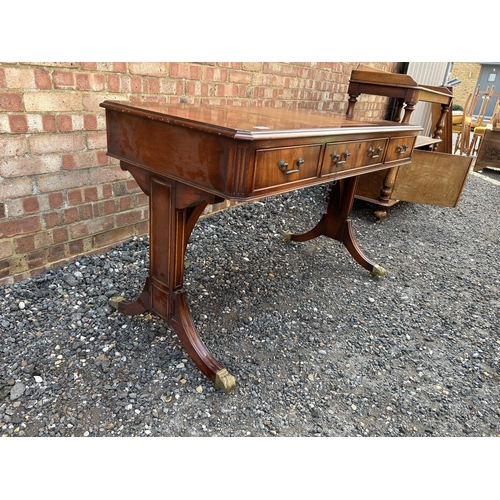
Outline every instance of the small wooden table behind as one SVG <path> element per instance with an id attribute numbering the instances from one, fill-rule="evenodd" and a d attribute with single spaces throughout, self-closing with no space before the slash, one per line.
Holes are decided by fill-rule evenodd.
<path id="1" fill-rule="evenodd" d="M 106 110 L 108 154 L 119 160 L 122 168 L 129 171 L 150 200 L 150 270 L 142 293 L 134 301 L 115 296 L 111 302 L 121 313 L 132 315 L 152 310 L 173 328 L 187 352 L 198 367 L 218 388 L 227 392 L 235 388 L 236 380 L 208 351 L 194 325 L 183 288 L 185 251 L 191 233 L 205 206 L 225 200 L 250 201 L 321 183 L 331 183 L 331 191 L 325 213 L 316 226 L 304 234 L 287 234 L 284 240 L 303 241 L 322 235 L 341 241 L 356 261 L 372 274 L 383 275 L 386 271 L 366 257 L 357 245 L 349 218 L 359 175 L 409 163 L 420 127 L 394 122 L 365 122 L 320 112 L 281 110 L 271 108 L 202 106 L 175 104 L 157 105 L 106 101 L 101 104 Z"/>
<path id="2" fill-rule="evenodd" d="M 472 157 L 452 155 L 452 122 L 450 110 L 453 98 L 452 88 L 420 85 L 409 75 L 384 72 L 367 66 L 362 66 L 352 72 L 348 90 L 349 102 L 346 118 L 354 118 L 355 106 L 359 96 L 363 94 L 370 94 L 394 98 L 398 105 L 395 120 L 405 123 L 409 123 L 416 104 L 421 101 L 432 103 L 432 137 L 419 136 L 420 144 L 416 144 L 417 149 L 413 155 L 411 167 L 400 169 L 396 166 L 363 176 L 357 186 L 356 198 L 376 204 L 375 216 L 378 221 L 387 216 L 387 209 L 400 201 L 422 203 L 450 207 L 456 207 L 462 194 L 472 161 Z"/>

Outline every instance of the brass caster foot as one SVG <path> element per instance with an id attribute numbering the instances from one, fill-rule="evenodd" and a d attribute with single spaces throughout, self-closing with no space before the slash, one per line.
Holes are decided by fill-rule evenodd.
<path id="1" fill-rule="evenodd" d="M 235 389 L 236 385 L 236 380 L 225 368 L 220 370 L 216 374 L 216 378 L 214 383 L 215 389 L 222 390 L 227 393 Z"/>
<path id="2" fill-rule="evenodd" d="M 379 210 L 374 212 L 374 215 L 376 219 L 375 223 L 380 223 L 381 221 L 387 217 L 387 213 L 388 212 Z"/>
<path id="3" fill-rule="evenodd" d="M 286 243 L 287 242 L 291 241 L 292 232 L 285 232 L 283 236 L 283 237 L 282 241 Z"/>
<path id="4" fill-rule="evenodd" d="M 118 304 L 126 299 L 120 296 L 116 296 L 111 298 L 110 299 L 110 305 L 116 310 L 118 310 Z"/>
<path id="5" fill-rule="evenodd" d="M 372 276 L 383 276 L 388 272 L 383 267 L 378 265 L 374 265 L 372 270 L 370 274 Z"/>

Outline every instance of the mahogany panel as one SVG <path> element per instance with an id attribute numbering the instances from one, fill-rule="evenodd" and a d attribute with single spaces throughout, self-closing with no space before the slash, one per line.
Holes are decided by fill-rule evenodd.
<path id="1" fill-rule="evenodd" d="M 389 140 L 388 148 L 386 156 L 386 163 L 389 163 L 406 159 L 410 158 L 413 152 L 413 148 L 415 143 L 416 137 L 414 136 L 408 136 L 395 138 Z"/>
<path id="2" fill-rule="evenodd" d="M 287 148 L 268 149 L 256 151 L 254 173 L 254 187 L 253 191 L 257 192 L 262 189 L 300 181 L 317 177 L 317 171 L 319 160 L 321 145 L 313 144 L 314 145 L 295 146 Z"/>

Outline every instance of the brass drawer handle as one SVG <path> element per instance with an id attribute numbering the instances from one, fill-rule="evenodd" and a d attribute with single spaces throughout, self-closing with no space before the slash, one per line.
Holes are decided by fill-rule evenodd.
<path id="1" fill-rule="evenodd" d="M 405 144 L 402 146 L 398 145 L 396 148 L 396 152 L 399 154 L 406 153 L 406 150 L 407 152 L 409 146 L 406 144 Z"/>
<path id="2" fill-rule="evenodd" d="M 332 164 L 335 164 L 336 167 L 346 163 L 349 156 L 351 155 L 347 149 L 342 155 L 343 155 L 344 159 L 340 160 L 341 155 L 340 155 L 335 152 L 333 152 L 331 156 L 332 158 Z"/>
<path id="3" fill-rule="evenodd" d="M 348 158 L 351 155 L 347 149 L 343 154 L 344 160 L 340 160 L 341 155 L 340 155 L 335 152 L 333 152 L 331 156 L 332 160 L 332 165 L 334 165 L 335 166 L 333 174 L 332 185 L 335 185 L 337 182 L 337 176 L 339 168 L 339 166 L 346 163 Z"/>
<path id="4" fill-rule="evenodd" d="M 286 174 L 290 174 L 295 173 L 300 171 L 300 167 L 304 162 L 303 158 L 299 156 L 294 165 L 298 168 L 292 170 L 288 170 L 289 166 L 289 162 L 285 162 L 282 158 L 278 163 L 278 168 L 283 172 Z"/>
<path id="5" fill-rule="evenodd" d="M 379 146 L 375 151 L 371 146 L 368 150 L 368 156 L 372 158 L 372 159 L 377 158 L 379 158 L 381 153 L 383 150 L 383 148 Z"/>

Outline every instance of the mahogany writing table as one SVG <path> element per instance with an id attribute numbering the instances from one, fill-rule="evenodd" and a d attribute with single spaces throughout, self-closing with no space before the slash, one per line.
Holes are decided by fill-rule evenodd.
<path id="1" fill-rule="evenodd" d="M 150 201 L 150 270 L 143 291 L 136 300 L 130 301 L 118 296 L 112 299 L 113 306 L 120 312 L 131 315 L 151 311 L 160 316 L 173 328 L 187 352 L 198 367 L 218 388 L 228 392 L 235 388 L 236 380 L 208 351 L 194 325 L 183 288 L 185 250 L 191 233 L 206 205 L 228 200 L 250 201 L 320 183 L 332 183 L 326 213 L 314 228 L 303 234 L 287 234 L 286 240 L 303 241 L 324 235 L 342 242 L 356 261 L 373 274 L 384 275 L 385 270 L 368 259 L 358 247 L 348 219 L 359 175 L 410 162 L 416 138 L 422 127 L 392 122 L 364 122 L 321 112 L 282 110 L 273 108 L 212 106 L 181 104 L 133 104 L 115 101 L 105 101 L 100 105 L 106 109 L 108 155 L 120 160 L 121 168 L 130 172 Z"/>

